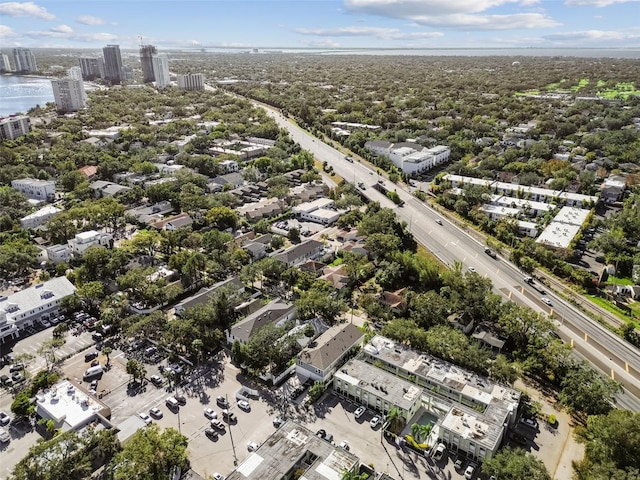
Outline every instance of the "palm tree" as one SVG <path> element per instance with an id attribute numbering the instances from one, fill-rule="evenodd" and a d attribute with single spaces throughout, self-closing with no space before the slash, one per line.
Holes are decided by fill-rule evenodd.
<path id="1" fill-rule="evenodd" d="M 388 430 L 397 435 L 400 429 L 402 420 L 403 420 L 402 413 L 400 409 L 396 407 L 391 407 L 386 415 L 386 421 L 388 426 Z"/>
<path id="2" fill-rule="evenodd" d="M 411 433 L 416 443 L 423 443 L 427 438 L 431 432 L 432 428 L 432 424 L 420 424 L 414 423 L 411 427 Z"/>
<path id="3" fill-rule="evenodd" d="M 112 348 L 107 346 L 102 349 L 102 353 L 107 357 L 106 366 L 109 367 L 110 365 L 110 355 L 112 352 Z"/>

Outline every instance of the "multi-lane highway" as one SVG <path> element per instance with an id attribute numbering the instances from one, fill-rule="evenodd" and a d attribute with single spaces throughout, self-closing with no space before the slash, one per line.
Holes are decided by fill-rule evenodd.
<path id="1" fill-rule="evenodd" d="M 640 412 L 640 352 L 632 346 L 540 284 L 529 285 L 525 282 L 523 273 L 504 258 L 494 259 L 484 253 L 485 246 L 464 228 L 455 224 L 433 208 L 414 197 L 408 192 L 378 175 L 374 169 L 357 161 L 347 161 L 344 154 L 312 136 L 275 110 L 260 104 L 255 104 L 266 109 L 281 127 L 286 128 L 292 137 L 303 148 L 310 151 L 320 160 L 332 166 L 335 172 L 347 181 L 364 184 L 363 194 L 371 200 L 380 202 L 382 206 L 394 209 L 399 217 L 406 222 L 417 241 L 431 251 L 444 263 L 450 265 L 457 261 L 462 263 L 464 270 L 472 268 L 479 274 L 490 278 L 497 293 L 517 303 L 554 317 L 558 320 L 559 333 L 563 340 L 572 344 L 577 355 L 587 360 L 605 375 L 612 377 L 623 386 L 624 392 L 618 396 L 617 401 L 620 407 Z M 380 181 L 388 189 L 395 190 L 406 203 L 399 208 L 373 186 Z M 544 303 L 543 296 L 550 304 Z"/>

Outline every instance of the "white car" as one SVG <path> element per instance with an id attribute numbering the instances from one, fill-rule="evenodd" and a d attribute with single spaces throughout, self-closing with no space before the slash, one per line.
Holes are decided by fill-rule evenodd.
<path id="1" fill-rule="evenodd" d="M 355 410 L 354 415 L 355 418 L 358 419 L 363 416 L 366 411 L 366 409 L 364 406 L 360 406 Z"/>
<path id="2" fill-rule="evenodd" d="M 543 302 L 544 303 L 549 306 L 552 306 L 552 304 L 551 300 L 547 297 L 542 297 L 541 299 Z"/>
<path id="3" fill-rule="evenodd" d="M 443 456 L 446 451 L 446 447 L 443 443 L 439 443 L 434 453 L 434 460 L 439 461 Z"/>
<path id="4" fill-rule="evenodd" d="M 151 418 L 148 414 L 144 413 L 139 413 L 139 418 L 141 418 L 147 425 L 153 422 Z"/>
<path id="5" fill-rule="evenodd" d="M 464 474 L 464 478 L 467 480 L 469 480 L 473 478 L 475 472 L 476 466 L 476 465 L 472 463 L 467 466 L 467 467 Z"/>
<path id="6" fill-rule="evenodd" d="M 340 442 L 339 447 L 345 449 L 343 450 L 349 451 L 350 449 L 349 443 L 346 441 L 344 440 Z"/>
<path id="7" fill-rule="evenodd" d="M 247 444 L 247 446 L 248 450 L 252 452 L 256 451 L 259 447 L 260 445 L 254 442 L 250 441 Z"/>
<path id="8" fill-rule="evenodd" d="M 248 401 L 244 400 L 239 400 L 237 403 L 238 407 L 243 410 L 247 411 L 250 410 L 250 405 Z"/>
<path id="9" fill-rule="evenodd" d="M 370 427 L 373 429 L 377 428 L 382 422 L 382 418 L 376 415 L 370 421 Z"/>
<path id="10" fill-rule="evenodd" d="M 476 269 L 474 267 L 470 266 L 469 265 L 468 270 L 469 272 L 474 273 L 476 272 Z"/>
<path id="11" fill-rule="evenodd" d="M 209 419 L 215 419 L 217 418 L 217 414 L 213 409 L 209 408 L 205 408 L 204 411 L 204 416 Z"/>
<path id="12" fill-rule="evenodd" d="M 9 415 L 5 412 L 4 411 L 0 411 L 0 425 L 6 425 L 11 422 L 9 421 L 11 420 Z"/>
<path id="13" fill-rule="evenodd" d="M 216 480 L 225 480 L 225 477 L 219 473 L 218 474 L 217 472 L 213 474 L 213 478 Z"/>
<path id="14" fill-rule="evenodd" d="M 150 409 L 150 416 L 152 416 L 154 418 L 158 419 L 163 417 L 163 413 L 162 412 L 159 408 L 155 407 L 154 407 Z"/>

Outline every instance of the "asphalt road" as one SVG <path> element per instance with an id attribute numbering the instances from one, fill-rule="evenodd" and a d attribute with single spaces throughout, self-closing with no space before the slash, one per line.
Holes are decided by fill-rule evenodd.
<path id="1" fill-rule="evenodd" d="M 558 331 L 562 339 L 571 344 L 579 357 L 583 358 L 604 374 L 615 379 L 623 386 L 624 392 L 617 396 L 618 407 L 640 412 L 640 352 L 631 345 L 587 316 L 545 287 L 545 294 L 540 293 L 540 285 L 532 286 L 523 281 L 525 275 L 514 265 L 503 258 L 493 259 L 484 253 L 484 245 L 462 228 L 441 215 L 433 208 L 414 197 L 409 192 L 381 177 L 372 168 L 357 161 L 350 162 L 345 159 L 345 154 L 317 139 L 284 117 L 277 111 L 260 104 L 255 104 L 266 109 L 281 127 L 286 128 L 292 137 L 303 148 L 310 151 L 320 160 L 333 167 L 335 172 L 349 182 L 365 184 L 363 194 L 373 201 L 378 201 L 382 206 L 394 209 L 400 219 L 405 220 L 417 241 L 436 255 L 444 264 L 451 265 L 458 260 L 466 271 L 471 266 L 478 274 L 491 278 L 495 290 L 504 297 L 539 312 L 554 316 L 558 321 Z M 382 181 L 384 186 L 390 190 L 395 190 L 405 202 L 404 206 L 398 207 L 384 195 L 373 187 L 378 181 Z M 545 295 L 553 305 L 549 306 L 540 300 Z"/>

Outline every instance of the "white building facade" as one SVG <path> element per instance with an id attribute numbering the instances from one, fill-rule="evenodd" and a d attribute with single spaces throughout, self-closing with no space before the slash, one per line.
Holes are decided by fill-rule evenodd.
<path id="1" fill-rule="evenodd" d="M 20 221 L 22 228 L 27 229 L 32 229 L 44 224 L 49 220 L 61 212 L 62 210 L 51 205 L 47 205 L 37 211 L 22 218 Z"/>
<path id="2" fill-rule="evenodd" d="M 204 75 L 201 73 L 196 73 L 192 74 L 178 75 L 177 78 L 178 87 L 185 90 L 204 90 Z"/>
<path id="3" fill-rule="evenodd" d="M 81 256 L 89 247 L 100 246 L 108 248 L 112 248 L 113 244 L 113 236 L 110 234 L 92 230 L 76 234 L 75 238 L 67 241 L 73 254 L 76 255 Z"/>
<path id="4" fill-rule="evenodd" d="M 12 140 L 28 133 L 31 131 L 31 124 L 29 116 L 16 116 L 14 117 L 9 117 L 0 119 L 0 140 Z"/>
<path id="5" fill-rule="evenodd" d="M 77 111 L 85 107 L 86 103 L 86 96 L 83 83 L 81 79 L 64 78 L 51 80 L 56 106 L 57 109 L 64 112 L 72 112 Z"/>
<path id="6" fill-rule="evenodd" d="M 54 198 L 56 190 L 55 182 L 47 180 L 39 180 L 30 178 L 13 180 L 11 183 L 12 188 L 31 199 L 41 201 L 50 201 Z"/>
<path id="7" fill-rule="evenodd" d="M 13 55 L 15 68 L 16 72 L 30 73 L 36 72 L 38 68 L 35 57 L 29 48 L 17 47 L 13 49 Z"/>
<path id="8" fill-rule="evenodd" d="M 170 78 L 168 58 L 166 55 L 156 55 L 151 58 L 151 62 L 156 85 L 159 88 L 166 88 L 170 86 Z"/>

